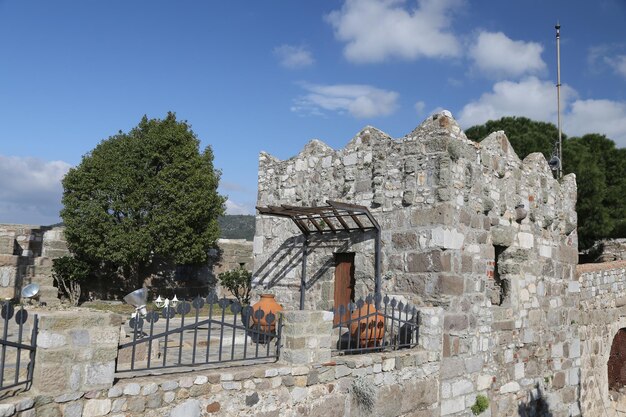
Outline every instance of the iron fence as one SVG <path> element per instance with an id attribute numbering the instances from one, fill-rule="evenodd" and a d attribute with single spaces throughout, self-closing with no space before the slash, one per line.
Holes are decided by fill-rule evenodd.
<path id="1" fill-rule="evenodd" d="M 370 351 L 393 350 L 415 347 L 418 343 L 419 329 L 419 311 L 414 307 L 392 298 L 379 295 L 375 296 L 370 295 L 345 305 L 339 305 L 334 308 L 335 320 L 334 328 L 338 330 L 338 340 L 334 352 L 341 354 L 365 353 Z"/>
<path id="2" fill-rule="evenodd" d="M 165 307 L 161 311 L 155 310 L 149 312 L 143 317 L 137 315 L 129 320 L 126 328 L 130 341 L 120 344 L 116 366 L 116 372 L 122 372 L 235 362 L 247 363 L 278 359 L 280 346 L 282 318 L 278 318 L 272 313 L 267 314 L 261 309 L 256 310 L 225 298 L 219 299 L 214 293 L 205 298 L 197 297 L 190 303 L 182 300 L 176 307 Z M 199 315 L 205 304 L 208 308 L 208 317 Z"/>
<path id="3" fill-rule="evenodd" d="M 0 392 L 15 388 L 29 389 L 32 383 L 35 358 L 38 321 L 37 314 L 29 321 L 29 315 L 22 305 L 16 312 L 14 306 L 8 302 L 2 302 L 0 312 L 2 327 L 2 337 L 0 341 Z M 29 332 L 27 327 L 29 324 L 32 328 Z"/>

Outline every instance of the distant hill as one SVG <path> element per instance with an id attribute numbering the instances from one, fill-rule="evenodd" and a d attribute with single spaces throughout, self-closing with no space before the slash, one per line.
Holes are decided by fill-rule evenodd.
<path id="1" fill-rule="evenodd" d="M 255 233 L 255 216 L 251 215 L 226 215 L 217 219 L 221 231 L 220 238 L 229 239 L 244 239 L 252 241 Z M 61 222 L 47 227 L 63 227 L 64 223 Z"/>
<path id="2" fill-rule="evenodd" d="M 255 216 L 251 215 L 226 215 L 218 218 L 218 223 L 221 230 L 220 238 L 229 239 L 240 239 L 253 240 L 255 229 Z"/>

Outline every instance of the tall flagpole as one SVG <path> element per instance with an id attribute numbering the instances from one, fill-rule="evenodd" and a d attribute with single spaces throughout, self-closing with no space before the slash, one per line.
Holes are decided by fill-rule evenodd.
<path id="1" fill-rule="evenodd" d="M 562 140 L 561 114 L 560 107 L 560 89 L 561 85 L 560 72 L 560 25 L 558 22 L 555 26 L 556 32 L 557 61 L 557 107 L 558 133 L 558 157 L 560 161 L 557 173 L 558 179 L 562 178 L 563 170 Z"/>

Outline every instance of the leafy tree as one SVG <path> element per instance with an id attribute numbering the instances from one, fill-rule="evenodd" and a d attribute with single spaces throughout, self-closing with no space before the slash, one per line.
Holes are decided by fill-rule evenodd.
<path id="1" fill-rule="evenodd" d="M 503 130 L 517 154 L 521 159 L 525 158 L 528 154 L 535 152 L 542 152 L 548 161 L 551 157 L 554 149 L 554 144 L 558 137 L 558 130 L 556 126 L 550 123 L 534 121 L 525 117 L 503 117 L 498 120 L 491 120 L 482 125 L 473 126 L 466 130 L 467 137 L 475 141 L 480 141 L 493 132 Z M 563 140 L 567 137 L 562 135 Z"/>
<path id="2" fill-rule="evenodd" d="M 626 149 L 617 149 L 614 142 L 603 135 L 595 134 L 588 134 L 579 138 L 575 137 L 568 140 L 563 146 L 564 168 L 565 173 L 575 172 L 577 177 L 578 191 L 577 209 L 579 224 L 579 242 L 581 248 L 588 248 L 593 245 L 594 241 L 605 238 L 626 236 Z"/>
<path id="3" fill-rule="evenodd" d="M 605 136 L 597 134 L 589 134 L 579 137 L 568 138 L 563 134 L 563 168 L 565 174 L 573 172 L 577 175 L 578 193 L 577 205 L 579 246 L 582 249 L 590 248 L 597 239 L 626 236 L 626 149 L 617 149 L 614 142 Z M 558 130 L 553 124 L 535 121 L 522 117 L 504 117 L 495 121 L 489 121 L 483 125 L 470 127 L 466 132 L 468 138 L 480 141 L 493 131 L 504 130 L 519 157 L 523 158 L 533 152 L 541 151 L 548 160 L 552 154 L 554 143 L 558 136 Z"/>
<path id="4" fill-rule="evenodd" d="M 250 299 L 250 294 L 252 287 L 251 272 L 240 266 L 239 268 L 230 270 L 219 274 L 218 277 L 222 286 L 227 289 L 232 293 L 242 306 L 249 305 Z"/>
<path id="5" fill-rule="evenodd" d="M 174 113 L 168 113 L 164 120 L 143 118 L 137 126 L 127 133 L 121 132 L 103 141 L 82 159 L 80 164 L 69 171 L 63 180 L 64 191 L 61 215 L 66 226 L 65 234 L 71 251 L 79 258 L 101 265 L 113 265 L 119 268 L 130 286 L 142 285 L 150 270 L 158 262 L 172 262 L 178 264 L 199 264 L 207 261 L 207 253 L 219 236 L 217 218 L 224 213 L 224 198 L 217 193 L 220 173 L 213 168 L 213 155 L 210 146 L 200 153 L 198 139 L 186 121 L 177 121 Z"/>
<path id="6" fill-rule="evenodd" d="M 81 294 L 81 285 L 88 277 L 92 268 L 88 263 L 76 258 L 69 256 L 63 256 L 53 260 L 52 275 L 57 284 L 58 288 L 62 289 L 68 297 L 70 304 L 76 306 L 79 302 Z"/>

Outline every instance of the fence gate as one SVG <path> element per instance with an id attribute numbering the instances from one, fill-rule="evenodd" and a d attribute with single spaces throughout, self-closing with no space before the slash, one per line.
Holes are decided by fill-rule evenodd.
<path id="1" fill-rule="evenodd" d="M 232 303 L 226 298 L 219 299 L 214 293 L 205 298 L 198 297 L 190 303 L 185 301 L 179 303 L 176 307 L 165 307 L 161 311 L 155 310 L 148 312 L 144 317 L 136 316 L 130 319 L 126 327 L 128 342 L 121 341 L 116 364 L 116 372 L 122 372 L 235 362 L 257 362 L 269 359 L 276 360 L 279 355 L 282 318 L 277 319 L 273 313 L 266 314 L 261 310 L 254 310 L 249 306 L 243 307 L 237 302 Z M 201 318 L 200 311 L 206 311 Z"/>
<path id="2" fill-rule="evenodd" d="M 16 310 L 14 306 L 8 302 L 2 302 L 0 312 L 2 328 L 0 342 L 0 395 L 7 390 L 23 386 L 27 391 L 32 383 L 35 357 L 38 320 L 37 314 L 30 318 L 28 313 L 22 305 Z"/>

